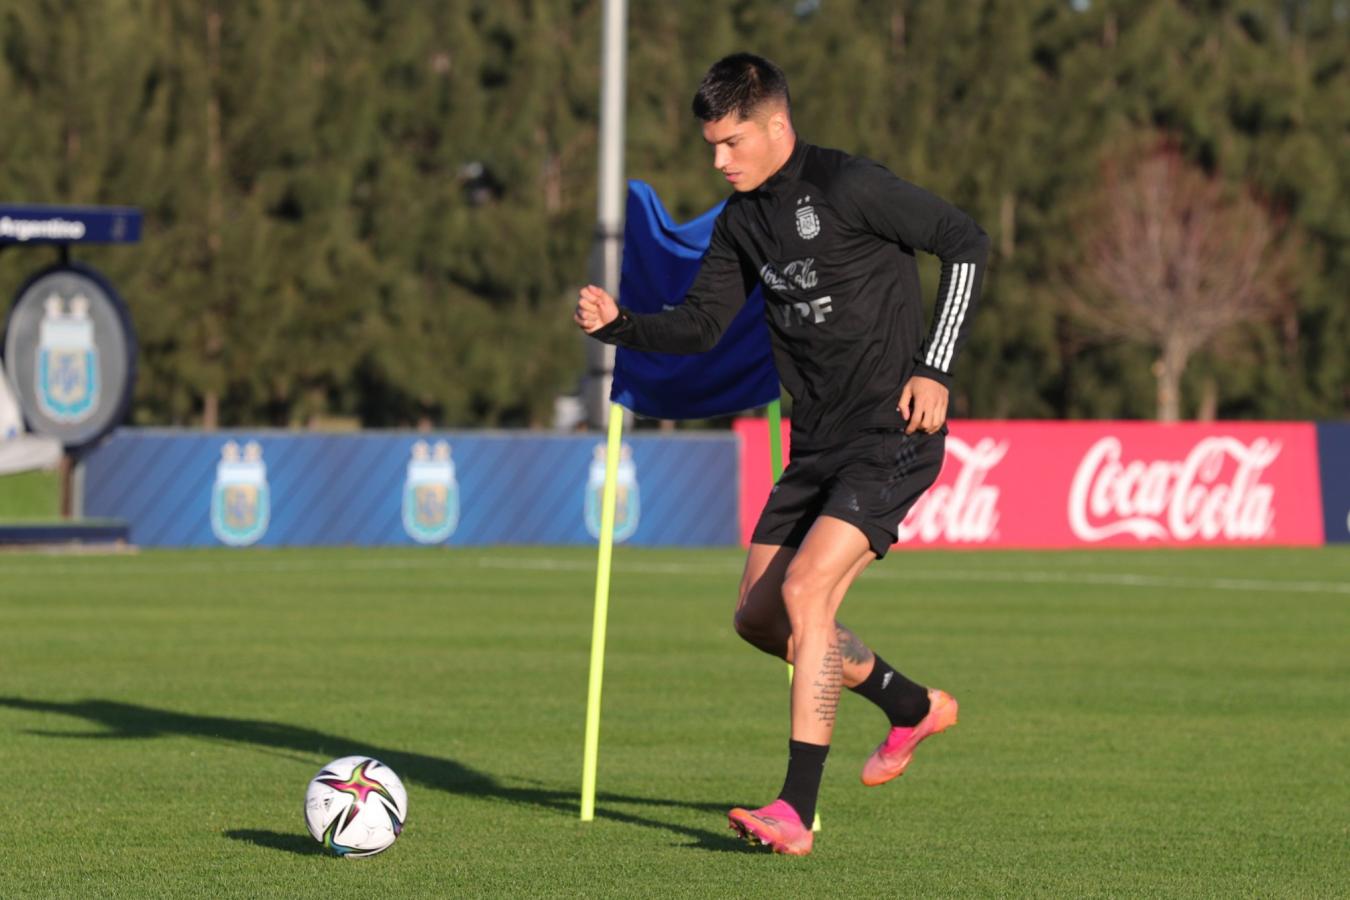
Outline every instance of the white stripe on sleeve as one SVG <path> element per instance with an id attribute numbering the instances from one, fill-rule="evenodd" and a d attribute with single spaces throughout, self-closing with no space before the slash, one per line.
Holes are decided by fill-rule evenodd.
<path id="1" fill-rule="evenodd" d="M 953 299 L 956 295 L 957 289 L 958 277 L 963 264 L 956 264 L 951 271 L 948 292 L 941 309 L 938 325 L 934 332 L 934 338 L 928 353 L 925 358 L 925 364 L 936 368 L 936 360 L 940 358 L 940 348 L 951 311 L 954 305 Z"/>
<path id="2" fill-rule="evenodd" d="M 954 335 L 953 321 L 967 282 L 967 274 L 971 264 L 959 263 L 954 267 L 951 289 L 944 307 L 937 334 L 938 338 L 930 350 L 926 363 L 934 368 L 943 369 L 941 362 L 948 343 Z"/>
<path id="3" fill-rule="evenodd" d="M 974 264 L 970 264 L 971 270 L 970 276 L 965 287 L 964 293 L 952 333 L 952 338 L 949 342 L 940 367 L 943 372 L 948 371 L 959 333 L 967 310 L 975 279 Z"/>

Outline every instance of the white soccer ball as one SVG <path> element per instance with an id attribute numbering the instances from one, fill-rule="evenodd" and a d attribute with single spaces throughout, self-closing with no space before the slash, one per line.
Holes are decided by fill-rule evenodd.
<path id="1" fill-rule="evenodd" d="M 396 774 L 381 762 L 367 756 L 346 756 L 327 763 L 309 783 L 305 799 L 305 819 L 310 834 L 331 852 L 343 857 L 365 857 L 379 853 L 391 846 L 401 832 L 407 817 L 408 800 L 405 788 Z"/>

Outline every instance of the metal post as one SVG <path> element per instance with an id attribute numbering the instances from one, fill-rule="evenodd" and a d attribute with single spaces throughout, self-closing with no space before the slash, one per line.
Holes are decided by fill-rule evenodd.
<path id="1" fill-rule="evenodd" d="M 605 0 L 603 10 L 599 177 L 598 190 L 598 219 L 590 261 L 589 280 L 617 298 L 619 291 L 625 200 L 624 158 L 626 72 L 626 34 L 627 0 Z M 614 361 L 614 347 L 585 337 L 587 368 L 583 397 L 589 424 L 596 428 L 605 427 L 610 409 L 610 391 Z"/>

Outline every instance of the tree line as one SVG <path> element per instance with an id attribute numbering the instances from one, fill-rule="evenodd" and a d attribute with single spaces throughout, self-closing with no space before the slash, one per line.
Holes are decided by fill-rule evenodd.
<path id="1" fill-rule="evenodd" d="M 139 205 L 146 215 L 142 245 L 78 251 L 110 276 L 131 306 L 142 348 L 133 420 L 142 424 L 301 426 L 338 420 L 373 426 L 548 426 L 556 395 L 575 392 L 584 367 L 580 340 L 567 316 L 585 270 L 595 222 L 600 0 L 99 0 L 0 0 L 0 201 Z M 913 0 L 631 0 L 626 174 L 652 182 L 677 218 L 699 214 L 725 195 L 688 104 L 703 70 L 720 55 L 746 48 L 773 58 L 788 72 L 800 136 L 869 156 L 968 210 L 994 238 L 991 273 L 952 397 L 958 415 L 998 417 L 1336 417 L 1350 408 L 1350 209 L 1345 188 L 1350 175 L 1350 10 L 1341 0 L 965 0 L 949 4 Z M 1128 229 L 1194 236 L 1191 256 L 1145 255 Z M 0 289 L 10 293 L 40 261 L 35 250 L 0 254 Z M 1129 190 L 1159 190 L 1165 175 L 1186 186 L 1188 203 L 1145 203 Z M 1226 306 L 1227 312 L 1197 317 L 1197 303 Z M 931 295 L 936 261 L 921 268 Z"/>

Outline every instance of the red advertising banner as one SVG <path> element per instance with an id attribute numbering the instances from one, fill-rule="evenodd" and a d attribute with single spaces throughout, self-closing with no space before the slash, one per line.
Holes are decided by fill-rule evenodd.
<path id="1" fill-rule="evenodd" d="M 1140 422 L 1053 422 L 961 420 L 951 424 L 942 474 L 898 526 L 899 546 L 1056 548 L 1098 546 L 1253 545 L 1322 545 L 1323 532 L 1316 429 L 1312 423 L 1236 423 L 1164 425 Z M 771 486 L 767 421 L 742 418 L 734 426 L 741 439 L 741 542 L 747 543 Z M 784 447 L 788 447 L 788 423 L 784 422 Z"/>

